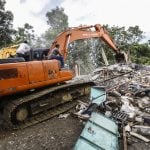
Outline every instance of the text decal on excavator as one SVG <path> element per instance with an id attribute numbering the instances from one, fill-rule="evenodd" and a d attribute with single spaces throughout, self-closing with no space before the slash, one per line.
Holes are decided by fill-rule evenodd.
<path id="1" fill-rule="evenodd" d="M 98 35 L 98 33 L 85 33 L 83 34 L 82 35 L 82 36 L 87 37 L 97 37 Z"/>

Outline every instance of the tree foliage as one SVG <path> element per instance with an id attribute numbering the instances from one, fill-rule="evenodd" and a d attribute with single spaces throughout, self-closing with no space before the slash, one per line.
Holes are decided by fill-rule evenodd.
<path id="1" fill-rule="evenodd" d="M 26 40 L 32 45 L 34 38 L 35 38 L 33 26 L 29 25 L 31 24 L 25 23 L 23 27 L 19 27 L 16 31 L 15 29 L 14 38 L 14 43 L 18 43 L 22 41 Z"/>
<path id="2" fill-rule="evenodd" d="M 34 38 L 34 30 L 32 26 L 27 23 L 24 24 L 24 27 L 18 27 L 18 29 L 17 30 L 13 29 L 13 16 L 12 12 L 8 11 L 5 10 L 5 2 L 6 4 L 5 0 L 0 0 L 0 47 L 4 47 L 9 45 L 10 44 L 16 44 L 24 40 L 30 41 L 29 42 L 31 45 Z"/>
<path id="3" fill-rule="evenodd" d="M 56 30 L 57 32 L 58 33 L 63 31 L 67 29 L 68 27 L 68 16 L 64 13 L 64 9 L 62 8 L 56 7 L 56 8 L 51 10 L 51 11 L 46 13 L 46 16 L 48 20 L 47 21 L 47 22 L 50 27 L 50 29 Z"/>
<path id="4" fill-rule="evenodd" d="M 63 8 L 55 7 L 57 8 L 53 9 L 50 11 L 46 13 L 47 21 L 48 26 L 49 24 L 49 29 L 45 32 L 46 33 L 41 36 L 43 36 L 45 40 L 45 44 L 48 46 L 50 46 L 50 45 L 55 38 L 58 34 L 64 31 L 68 28 L 68 16 L 64 13 L 64 9 Z"/>
<path id="5" fill-rule="evenodd" d="M 143 64 L 150 65 L 150 47 L 148 43 L 143 43 L 141 44 L 137 43 L 132 45 L 130 46 L 132 47 L 130 47 L 132 51 L 131 52 L 131 58 L 132 62 L 139 64 Z"/>
<path id="6" fill-rule="evenodd" d="M 115 26 L 110 27 L 107 25 L 104 26 L 108 32 L 113 38 L 118 47 L 121 48 L 121 49 L 126 51 L 129 47 L 129 46 L 133 44 L 138 43 L 142 40 L 143 36 L 143 31 L 140 31 L 142 30 L 138 27 L 140 26 L 129 27 L 126 31 L 125 27 L 121 27 Z"/>
<path id="7" fill-rule="evenodd" d="M 10 43 L 11 43 L 13 31 L 14 31 L 12 27 L 13 27 L 12 23 L 13 19 L 13 15 L 12 12 L 8 11 L 5 10 L 5 2 L 6 4 L 5 0 L 0 0 L 0 47 L 2 47 L 8 45 Z"/>
<path id="8" fill-rule="evenodd" d="M 130 54 L 129 57 L 132 62 L 140 64 L 150 64 L 149 57 L 150 59 L 150 48 L 148 42 L 146 43 L 141 43 L 141 41 L 144 37 L 143 33 L 144 33 L 139 27 L 139 26 L 135 25 L 137 26 L 131 27 L 130 27 L 126 30 L 125 31 L 125 27 L 119 28 L 120 27 L 115 27 L 109 28 L 109 30 L 112 36 L 114 37 L 117 44 L 122 50 L 129 54 Z M 119 32 L 116 32 L 116 30 L 118 31 L 119 29 Z"/>
<path id="9" fill-rule="evenodd" d="M 105 27 L 108 32 L 108 33 L 112 38 L 116 44 L 117 47 L 129 54 L 130 60 L 135 63 L 150 64 L 149 57 L 150 59 L 150 47 L 149 47 L 148 43 L 140 43 L 144 36 L 143 35 L 143 31 L 140 30 L 139 26 L 130 27 L 126 29 L 125 27 L 111 26 L 113 27 L 106 25 L 103 27 Z M 71 52 L 72 57 L 71 58 L 72 63 L 78 60 L 83 56 L 81 55 L 86 56 L 81 59 L 85 62 L 83 69 L 87 68 L 88 64 L 87 63 L 93 64 L 97 67 L 98 67 L 104 64 L 104 63 L 101 52 L 102 49 L 102 47 L 105 52 L 108 59 L 109 64 L 111 64 L 115 63 L 115 59 L 113 50 L 109 48 L 109 47 L 106 43 L 99 39 L 90 39 L 92 40 L 88 40 L 88 42 L 83 42 L 83 40 L 78 43 L 76 41 L 72 48 L 73 50 L 70 51 L 69 56 Z"/>
<path id="10" fill-rule="evenodd" d="M 143 59 L 148 60 L 143 57 L 142 59 L 143 54 L 142 51 L 144 51 L 142 44 L 140 44 L 141 40 L 144 38 L 143 33 L 143 32 L 139 27 L 139 26 L 130 27 L 126 29 L 125 27 L 112 26 L 112 27 L 111 27 L 107 25 L 104 26 L 108 32 L 112 37 L 114 40 L 114 41 L 119 48 L 129 54 L 132 62 L 141 63 L 147 63 L 144 61 L 142 61 Z M 105 45 L 103 45 L 104 48 L 107 55 L 109 61 L 112 62 L 113 54 L 111 49 L 110 49 Z M 146 56 L 148 56 L 147 53 L 148 50 L 146 51 L 145 52 Z M 139 57 L 139 54 L 141 58 L 140 59 L 136 58 Z M 149 49 L 148 45 L 147 48 L 147 49 Z M 140 49 L 140 53 L 138 52 Z M 140 61 L 135 61 L 138 60 Z"/>

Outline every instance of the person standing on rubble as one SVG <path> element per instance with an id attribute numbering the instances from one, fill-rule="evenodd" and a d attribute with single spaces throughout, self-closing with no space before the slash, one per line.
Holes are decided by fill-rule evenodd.
<path id="1" fill-rule="evenodd" d="M 56 44 L 55 48 L 51 50 L 50 55 L 48 57 L 49 60 L 54 59 L 59 60 L 61 64 L 61 68 L 64 68 L 64 59 L 62 55 L 59 51 L 60 45 L 58 44 Z"/>
<path id="2" fill-rule="evenodd" d="M 17 58 L 18 57 L 23 57 L 25 60 L 26 61 L 30 60 L 29 59 L 29 55 L 31 54 L 29 54 L 31 49 L 30 46 L 29 46 L 27 41 L 23 41 L 25 42 L 21 43 L 19 47 L 16 51 Z"/>

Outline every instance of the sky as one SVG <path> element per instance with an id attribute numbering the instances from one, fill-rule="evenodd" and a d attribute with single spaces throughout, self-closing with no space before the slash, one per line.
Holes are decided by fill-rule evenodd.
<path id="1" fill-rule="evenodd" d="M 78 26 L 82 24 L 87 25 L 102 24 L 100 25 L 107 24 L 111 26 L 115 25 L 116 26 L 124 26 L 126 27 L 138 25 L 142 31 L 144 31 L 150 38 L 150 23 L 149 19 L 150 9 L 150 0 L 6 0 L 6 4 L 5 6 L 6 10 L 9 10 L 13 12 L 14 16 L 14 28 L 21 27 L 25 24 L 23 23 L 28 23 L 32 25 L 34 28 L 37 35 L 43 34 L 47 28 L 48 30 L 48 26 L 46 22 L 46 18 L 45 15 L 47 11 L 50 11 L 58 6 L 59 7 L 63 7 L 65 11 L 65 14 L 68 16 L 69 26 L 72 27 Z"/>

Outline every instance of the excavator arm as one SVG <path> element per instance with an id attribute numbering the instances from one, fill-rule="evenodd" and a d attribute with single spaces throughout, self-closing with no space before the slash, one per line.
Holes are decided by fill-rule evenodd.
<path id="1" fill-rule="evenodd" d="M 93 26 L 88 26 L 78 27 L 70 28 L 67 30 L 58 35 L 52 44 L 50 48 L 50 51 L 54 48 L 56 44 L 59 44 L 60 46 L 60 51 L 61 53 L 64 57 L 65 60 L 67 56 L 67 52 L 68 44 L 76 40 L 83 39 L 95 38 L 99 38 L 103 40 L 119 57 L 121 57 L 120 52 L 116 45 L 112 39 L 109 35 L 107 31 L 99 24 L 97 24 Z M 124 59 L 123 57 L 122 59 Z M 93 29 L 95 30 L 92 30 Z M 50 55 L 50 52 L 49 53 Z"/>

